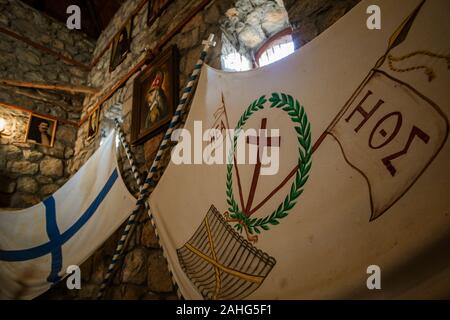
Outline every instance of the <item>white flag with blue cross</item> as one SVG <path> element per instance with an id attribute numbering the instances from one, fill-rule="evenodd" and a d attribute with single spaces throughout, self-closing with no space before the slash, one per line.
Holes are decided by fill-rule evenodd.
<path id="1" fill-rule="evenodd" d="M 63 186 L 51 196 L 33 207 L 21 210 L 0 212 L 0 299 L 31 299 L 41 294 L 65 277 L 67 267 L 71 265 L 80 265 L 121 225 L 133 208 L 135 200 L 126 187 L 120 175 L 117 164 L 115 134 L 111 134 L 79 171 Z"/>

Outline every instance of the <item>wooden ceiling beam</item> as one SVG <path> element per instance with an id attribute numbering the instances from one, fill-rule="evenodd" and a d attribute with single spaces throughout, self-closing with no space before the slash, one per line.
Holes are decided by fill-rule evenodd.
<path id="1" fill-rule="evenodd" d="M 0 79 L 0 85 L 19 87 L 50 90 L 63 91 L 71 93 L 75 93 L 94 94 L 98 93 L 100 91 L 98 89 L 86 86 L 65 85 L 40 83 L 22 81 L 5 79 Z"/>

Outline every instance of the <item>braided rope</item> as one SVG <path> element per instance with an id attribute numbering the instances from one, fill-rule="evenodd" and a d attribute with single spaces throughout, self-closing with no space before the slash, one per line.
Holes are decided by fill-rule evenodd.
<path id="1" fill-rule="evenodd" d="M 136 165 L 136 162 L 132 153 L 131 150 L 130 146 L 126 140 L 125 135 L 122 129 L 118 120 L 119 119 L 115 119 L 115 124 L 117 132 L 119 136 L 120 141 L 123 147 L 131 167 L 131 170 L 133 174 L 137 184 L 139 188 L 140 191 L 142 187 L 143 187 L 143 185 L 140 174 Z"/>
<path id="2" fill-rule="evenodd" d="M 140 193 L 135 207 L 129 217 L 124 231 L 119 241 L 112 259 L 97 296 L 97 299 L 102 298 L 111 277 L 114 269 L 122 253 L 124 245 L 126 242 L 132 227 L 135 223 L 136 218 L 143 204 L 146 207 L 157 238 L 159 239 L 153 215 L 149 209 L 147 201 L 151 188 L 156 187 L 156 182 L 153 178 L 158 168 L 159 163 L 164 154 L 170 147 L 169 142 L 173 131 L 177 124 L 182 113 L 186 106 L 190 96 L 193 92 L 194 87 L 198 81 L 198 77 L 205 60 L 210 47 L 216 45 L 213 41 L 215 35 L 211 34 L 208 39 L 202 42 L 204 45 L 203 49 L 191 75 L 185 87 L 181 98 L 162 141 L 160 145 L 156 156 L 149 171 L 144 183 L 140 185 Z M 168 265 L 169 272 L 173 280 L 173 272 L 170 266 Z M 181 296 L 178 287 L 175 282 L 177 293 Z M 163 254 L 167 261 L 167 258 L 163 250 Z"/>
<path id="3" fill-rule="evenodd" d="M 438 59 L 445 59 L 447 63 L 448 68 L 450 68 L 450 55 L 443 55 L 424 50 L 419 50 L 399 57 L 395 57 L 390 54 L 388 57 L 388 61 L 389 67 L 392 71 L 399 72 L 409 72 L 423 69 L 428 78 L 428 81 L 432 81 L 436 76 L 432 68 L 424 65 L 419 65 L 411 67 L 403 68 L 394 67 L 393 62 L 397 62 L 402 61 L 417 55 L 423 55 Z"/>

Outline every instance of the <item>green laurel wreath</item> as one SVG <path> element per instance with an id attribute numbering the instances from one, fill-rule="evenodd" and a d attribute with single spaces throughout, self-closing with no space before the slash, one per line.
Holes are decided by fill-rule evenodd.
<path id="1" fill-rule="evenodd" d="M 291 209 L 295 206 L 297 198 L 302 194 L 304 185 L 308 179 L 311 166 L 312 149 L 311 146 L 311 127 L 304 109 L 292 96 L 282 93 L 272 93 L 272 97 L 268 99 L 271 103 L 270 108 L 275 108 L 280 109 L 286 112 L 295 124 L 295 128 L 299 145 L 299 154 L 298 167 L 295 178 L 291 186 L 289 194 L 285 198 L 283 202 L 270 215 L 263 218 L 251 218 L 246 216 L 240 209 L 234 198 L 233 191 L 232 172 L 237 141 L 242 128 L 250 117 L 257 111 L 263 109 L 267 101 L 264 95 L 250 104 L 238 121 L 233 139 L 233 147 L 230 151 L 228 159 L 226 186 L 227 202 L 229 206 L 228 210 L 232 219 L 239 221 L 234 227 L 241 233 L 245 226 L 250 234 L 256 233 L 259 234 L 262 230 L 269 230 L 269 225 L 278 225 L 280 220 L 286 217 Z"/>

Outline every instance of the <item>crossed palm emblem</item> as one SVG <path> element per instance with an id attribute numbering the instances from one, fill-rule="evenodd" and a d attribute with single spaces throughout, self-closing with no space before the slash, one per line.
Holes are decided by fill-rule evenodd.
<path id="1" fill-rule="evenodd" d="M 256 242 L 262 230 L 269 230 L 271 226 L 278 225 L 280 220 L 288 215 L 289 211 L 294 207 L 297 199 L 303 191 L 303 187 L 308 179 L 311 166 L 312 149 L 311 144 L 311 127 L 303 107 L 292 96 L 281 93 L 273 93 L 268 100 L 263 96 L 253 102 L 243 114 L 238 122 L 232 142 L 234 146 L 230 152 L 227 168 L 227 178 L 226 189 L 228 208 L 224 215 L 227 222 L 236 223 L 234 227 L 240 232 L 244 231 L 249 241 Z M 244 201 L 241 180 L 235 155 L 236 143 L 240 130 L 254 113 L 265 108 L 268 101 L 271 103 L 269 108 L 285 111 L 294 123 L 299 145 L 299 158 L 298 163 L 276 188 L 271 191 L 261 202 L 253 206 L 254 199 L 261 170 L 261 161 L 264 148 L 281 147 L 281 137 L 268 137 L 266 133 L 267 125 L 267 117 L 261 120 L 260 132 L 259 136 L 248 136 L 246 142 L 257 146 L 258 150 L 256 163 L 254 169 L 248 197 L 246 203 Z M 290 191 L 282 204 L 271 214 L 262 218 L 252 218 L 251 216 L 267 203 L 295 175 Z M 233 167 L 236 175 L 240 206 L 235 201 L 233 191 Z M 222 94 L 222 102 L 228 127 L 229 123 L 224 101 Z"/>

